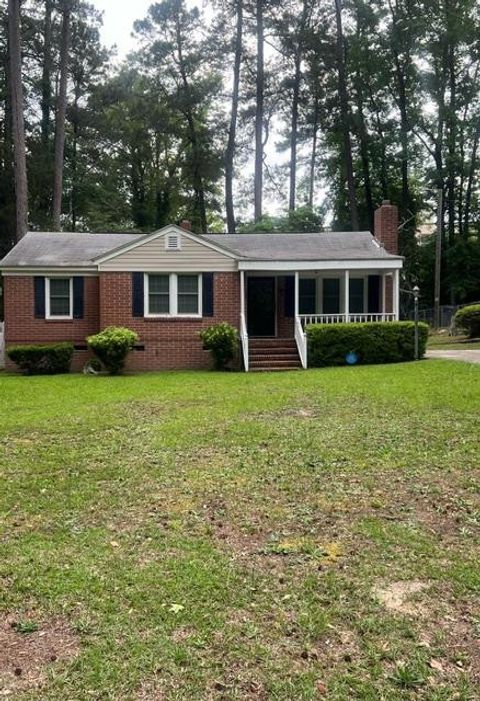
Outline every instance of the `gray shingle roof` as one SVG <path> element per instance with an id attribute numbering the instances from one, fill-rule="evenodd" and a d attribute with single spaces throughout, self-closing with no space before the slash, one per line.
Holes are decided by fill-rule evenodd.
<path id="1" fill-rule="evenodd" d="M 214 234 L 203 236 L 207 240 L 229 249 L 240 257 L 258 260 L 282 261 L 291 260 L 305 261 L 318 260 L 355 260 L 388 259 L 393 257 L 371 236 L 370 232 L 327 232 L 325 233 L 266 234 Z"/>
<path id="2" fill-rule="evenodd" d="M 136 234 L 106 233 L 94 234 L 88 233 L 28 232 L 0 263 L 2 267 L 78 267 L 89 267 L 93 265 L 93 259 L 118 247 L 136 240 L 142 235 Z"/>
<path id="3" fill-rule="evenodd" d="M 211 234 L 200 237 L 225 249 L 244 259 L 272 261 L 372 260 L 398 258 L 389 254 L 376 241 L 369 232 L 329 232 L 305 234 Z M 58 267 L 68 268 L 95 267 L 95 259 L 142 238 L 148 239 L 148 235 L 124 233 L 102 233 L 98 234 L 86 233 L 29 232 L 7 255 L 0 263 L 0 267 L 37 267 L 41 268 Z"/>

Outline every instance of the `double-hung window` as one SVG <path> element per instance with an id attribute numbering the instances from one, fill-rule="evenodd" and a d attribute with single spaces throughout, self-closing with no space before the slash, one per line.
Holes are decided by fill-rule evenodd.
<path id="1" fill-rule="evenodd" d="M 197 315 L 200 313 L 199 294 L 199 289 L 200 283 L 198 275 L 177 275 L 177 314 L 190 314 Z"/>
<path id="2" fill-rule="evenodd" d="M 198 274 L 147 274 L 145 282 L 145 298 L 147 316 L 201 316 L 201 298 L 202 276 Z"/>
<path id="3" fill-rule="evenodd" d="M 334 315 L 340 313 L 340 278 L 323 278 L 323 314 L 330 314 Z"/>
<path id="4" fill-rule="evenodd" d="M 170 275 L 148 275 L 148 313 L 151 315 L 168 315 L 170 312 Z"/>
<path id="5" fill-rule="evenodd" d="M 349 312 L 355 314 L 363 314 L 365 311 L 365 289 L 364 291 L 365 283 L 364 278 L 350 278 L 349 285 Z"/>
<path id="6" fill-rule="evenodd" d="M 73 319 L 73 289 L 72 278 L 67 278 L 53 277 L 51 278 L 46 278 L 45 292 L 46 296 L 46 318 L 53 319 Z"/>
<path id="7" fill-rule="evenodd" d="M 316 278 L 300 278 L 299 283 L 299 314 L 310 314 L 314 315 L 316 312 Z"/>

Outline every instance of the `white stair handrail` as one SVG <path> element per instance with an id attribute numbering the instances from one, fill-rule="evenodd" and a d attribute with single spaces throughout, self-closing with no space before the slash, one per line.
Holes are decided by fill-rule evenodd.
<path id="1" fill-rule="evenodd" d="M 299 355 L 303 369 L 307 369 L 307 339 L 306 334 L 304 331 L 300 317 L 297 314 L 295 317 L 295 339 Z"/>
<path id="2" fill-rule="evenodd" d="M 245 317 L 245 314 L 241 313 L 240 316 L 240 339 L 242 347 L 244 366 L 245 372 L 249 372 L 249 341 Z"/>

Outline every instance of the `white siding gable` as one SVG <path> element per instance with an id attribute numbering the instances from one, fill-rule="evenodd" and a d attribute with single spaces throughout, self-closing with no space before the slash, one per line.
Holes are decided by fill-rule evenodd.
<path id="1" fill-rule="evenodd" d="M 184 271 L 201 272 L 234 271 L 238 270 L 237 260 L 226 252 L 224 253 L 207 243 L 202 242 L 198 236 L 191 235 L 176 227 L 169 227 L 163 232 L 154 234 L 145 238 L 139 243 L 129 247 L 100 261 L 98 265 L 99 271 L 109 271 L 180 272 Z"/>

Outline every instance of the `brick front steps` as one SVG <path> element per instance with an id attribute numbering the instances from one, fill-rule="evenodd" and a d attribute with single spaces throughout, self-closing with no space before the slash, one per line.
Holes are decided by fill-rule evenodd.
<path id="1" fill-rule="evenodd" d="M 251 372 L 293 370 L 302 368 L 295 340 L 291 338 L 251 338 L 249 342 L 249 366 Z"/>

